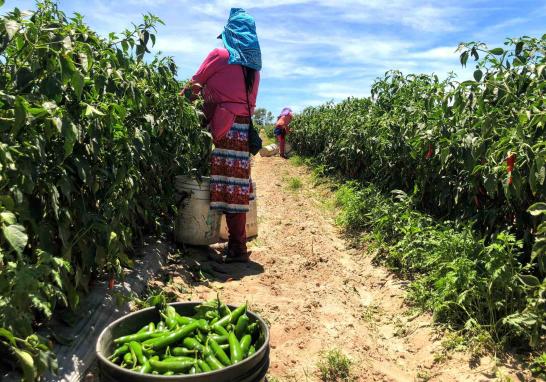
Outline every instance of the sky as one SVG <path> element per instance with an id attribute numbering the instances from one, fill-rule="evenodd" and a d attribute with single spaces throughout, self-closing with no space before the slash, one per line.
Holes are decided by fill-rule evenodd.
<path id="1" fill-rule="evenodd" d="M 194 73 L 210 50 L 220 46 L 220 41 L 215 38 L 223 29 L 231 7 L 242 7 L 255 17 L 262 51 L 263 64 L 257 107 L 264 107 L 276 114 L 286 105 L 297 111 L 332 100 L 338 102 L 350 96 L 361 97 L 368 96 L 374 80 L 390 69 L 398 69 L 405 73 L 434 73 L 444 78 L 450 72 L 455 72 L 461 80 L 470 78 L 473 71 L 472 62 L 466 69 L 461 67 L 455 50 L 461 41 L 482 41 L 493 47 L 502 45 L 506 38 L 526 35 L 539 37 L 546 33 L 546 0 L 522 0 L 516 1 L 494 0 L 337 0 L 199 0 L 59 0 L 60 7 L 68 14 L 79 11 L 89 25 L 103 35 L 121 31 L 132 23 L 142 21 L 142 15 L 149 12 L 161 18 L 167 25 L 159 27 L 155 50 L 175 58 L 181 79 L 187 79 Z M 16 6 L 22 9 L 33 9 L 34 0 L 6 0 L 2 13 Z"/>

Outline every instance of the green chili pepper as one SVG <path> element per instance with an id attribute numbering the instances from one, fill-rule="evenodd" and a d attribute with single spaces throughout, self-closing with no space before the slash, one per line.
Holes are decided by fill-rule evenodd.
<path id="1" fill-rule="evenodd" d="M 213 329 L 218 335 L 227 337 L 229 333 L 228 332 L 225 328 L 219 325 L 215 325 L 214 324 Z"/>
<path id="2" fill-rule="evenodd" d="M 233 324 L 234 324 L 238 321 L 239 317 L 245 313 L 246 313 L 247 308 L 247 304 L 245 303 L 246 304 L 241 305 L 231 312 L 230 317 L 230 323 Z"/>
<path id="3" fill-rule="evenodd" d="M 199 327 L 199 323 L 193 322 L 165 336 L 157 338 L 147 344 L 148 348 L 157 349 L 163 348 L 171 344 L 181 341 L 185 337 L 194 331 Z"/>
<path id="4" fill-rule="evenodd" d="M 204 343 L 206 339 L 206 338 L 199 330 L 195 335 L 195 337 L 199 342 Z"/>
<path id="5" fill-rule="evenodd" d="M 148 361 L 143 365 L 142 365 L 138 371 L 139 373 L 144 374 L 150 373 L 152 370 L 151 366 L 149 361 Z"/>
<path id="6" fill-rule="evenodd" d="M 229 345 L 230 349 L 230 355 L 232 363 L 236 363 L 241 361 L 243 358 L 241 347 L 241 346 L 234 332 L 230 332 L 228 338 Z"/>
<path id="7" fill-rule="evenodd" d="M 115 350 L 111 356 L 108 358 L 111 359 L 118 358 L 118 357 L 122 356 L 129 351 L 129 346 L 127 345 L 123 345 Z"/>
<path id="8" fill-rule="evenodd" d="M 133 348 L 129 345 L 130 352 L 132 360 L 132 367 L 135 368 L 137 364 L 137 362 L 136 353 L 135 353 Z"/>
<path id="9" fill-rule="evenodd" d="M 140 343 L 145 347 L 146 350 L 150 349 L 149 344 L 154 343 L 155 343 L 157 339 L 165 337 L 173 333 L 167 330 L 166 331 L 158 332 L 157 331 L 151 334 L 154 334 L 148 339 Z"/>
<path id="10" fill-rule="evenodd" d="M 164 321 L 160 321 L 157 326 L 156 331 L 161 331 L 165 330 L 166 326 L 165 327 L 165 323 Z"/>
<path id="11" fill-rule="evenodd" d="M 228 325 L 230 323 L 235 324 L 240 316 L 246 312 L 247 306 L 246 304 L 245 304 L 238 307 L 229 314 L 223 317 L 218 321 L 216 322 L 214 326 L 220 326 L 224 327 Z"/>
<path id="12" fill-rule="evenodd" d="M 258 324 L 255 322 L 251 324 L 247 327 L 247 333 L 253 335 L 258 328 Z"/>
<path id="13" fill-rule="evenodd" d="M 159 360 L 159 357 L 157 356 L 153 356 L 151 359 L 146 361 L 139 371 L 141 373 L 150 373 L 152 370 L 151 363 L 150 365 L 150 360 L 155 360 L 155 361 Z"/>
<path id="14" fill-rule="evenodd" d="M 229 350 L 229 343 L 224 343 L 226 344 L 219 344 L 220 348 L 225 351 L 228 350 Z"/>
<path id="15" fill-rule="evenodd" d="M 204 358 L 211 370 L 216 370 L 221 369 L 224 367 L 222 363 L 211 354 L 210 354 Z"/>
<path id="16" fill-rule="evenodd" d="M 254 346 L 252 345 L 251 345 L 248 352 L 247 357 L 249 357 L 256 353 L 256 350 Z"/>
<path id="17" fill-rule="evenodd" d="M 184 346 L 188 348 L 189 349 L 196 350 L 202 352 L 204 351 L 204 346 L 195 339 L 190 337 L 186 337 L 183 341 Z"/>
<path id="18" fill-rule="evenodd" d="M 251 335 L 248 334 L 243 336 L 240 342 L 241 348 L 242 353 L 243 357 L 246 357 L 248 353 L 251 343 L 252 339 Z"/>
<path id="19" fill-rule="evenodd" d="M 188 370 L 195 364 L 195 360 L 189 361 L 162 361 L 150 360 L 150 362 L 152 369 L 162 373 L 169 372 L 169 371 L 176 372 L 183 372 Z"/>
<path id="20" fill-rule="evenodd" d="M 146 332 L 120 337 L 114 340 L 114 343 L 119 344 L 124 344 L 133 341 L 140 342 L 153 338 L 157 338 L 169 332 L 161 332 L 155 331 L 157 332 Z"/>
<path id="21" fill-rule="evenodd" d="M 172 376 L 176 374 L 172 371 L 168 371 L 162 374 L 165 376 Z"/>
<path id="22" fill-rule="evenodd" d="M 189 370 L 188 374 L 197 374 L 197 371 L 195 366 L 194 366 Z"/>
<path id="23" fill-rule="evenodd" d="M 208 321 L 204 319 L 201 319 L 197 321 L 200 323 L 200 330 L 202 330 L 206 332 L 208 332 L 210 331 L 210 327 Z"/>
<path id="24" fill-rule="evenodd" d="M 201 359 L 198 359 L 197 362 L 197 364 L 202 371 L 203 372 L 207 372 L 212 371 L 211 367 L 209 366 L 207 362 Z"/>
<path id="25" fill-rule="evenodd" d="M 180 356 L 170 356 L 165 358 L 161 361 L 169 362 L 182 361 L 192 361 L 190 362 L 196 361 L 196 358 L 194 357 Z"/>
<path id="26" fill-rule="evenodd" d="M 175 329 L 178 325 L 178 323 L 175 317 L 170 317 L 163 313 L 161 313 L 161 314 L 165 321 L 167 328 L 169 328 L 171 330 Z"/>
<path id="27" fill-rule="evenodd" d="M 235 333 L 237 337 L 237 338 L 241 338 L 245 333 L 249 325 L 249 318 L 246 314 L 242 314 L 244 315 L 240 316 L 235 327 Z"/>
<path id="28" fill-rule="evenodd" d="M 131 353 L 129 352 L 123 356 L 123 360 L 125 363 L 126 364 L 132 364 L 133 362 L 133 358 Z"/>
<path id="29" fill-rule="evenodd" d="M 171 350 L 171 354 L 175 356 L 181 356 L 194 355 L 196 354 L 196 350 L 192 350 L 184 347 L 176 347 Z"/>
<path id="30" fill-rule="evenodd" d="M 175 308 L 173 306 L 169 305 L 167 305 L 164 310 L 165 315 L 168 317 L 172 318 L 176 318 L 177 313 Z"/>
<path id="31" fill-rule="evenodd" d="M 215 340 L 209 337 L 208 341 L 208 345 L 213 355 L 219 360 L 226 366 L 228 366 L 232 364 L 229 357 L 227 355 L 224 351 Z"/>
<path id="32" fill-rule="evenodd" d="M 186 316 L 182 316 L 177 313 L 175 317 L 178 324 L 182 325 L 186 325 L 196 320 L 194 319 Z"/>
<path id="33" fill-rule="evenodd" d="M 225 304 L 221 304 L 220 307 L 220 313 L 222 316 L 223 317 L 231 314 L 231 311 L 229 307 Z"/>
<path id="34" fill-rule="evenodd" d="M 217 335 L 212 334 L 214 335 L 209 335 L 209 337 L 214 339 L 218 344 L 223 344 L 228 342 L 228 335 Z"/>
<path id="35" fill-rule="evenodd" d="M 146 358 L 143 353 L 142 348 L 142 347 L 139 342 L 134 341 L 129 342 L 129 347 L 131 351 L 131 353 L 135 358 L 139 365 L 144 365 L 145 361 L 146 363 Z"/>
<path id="36" fill-rule="evenodd" d="M 228 325 L 230 321 L 230 316 L 228 315 L 229 316 L 225 316 L 217 321 L 214 325 L 213 330 L 216 330 L 217 327 L 224 327 Z"/>
<path id="37" fill-rule="evenodd" d="M 150 323 L 141 328 L 137 333 L 137 334 L 147 332 L 154 332 L 155 330 L 155 326 L 154 322 L 150 322 Z"/>

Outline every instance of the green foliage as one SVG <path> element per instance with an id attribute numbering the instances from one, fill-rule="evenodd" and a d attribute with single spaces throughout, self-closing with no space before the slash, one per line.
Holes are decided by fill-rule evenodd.
<path id="1" fill-rule="evenodd" d="M 274 135 L 273 130 L 273 126 L 271 125 L 265 125 L 267 126 L 262 126 L 260 129 L 260 135 L 263 141 L 263 146 L 266 146 L 270 144 L 276 143 L 276 138 Z"/>
<path id="2" fill-rule="evenodd" d="M 478 328 L 486 329 L 495 340 L 515 343 L 526 341 L 533 347 L 538 347 L 544 338 L 546 321 L 545 288 L 532 273 L 533 269 L 530 264 L 524 265 L 520 262 L 522 244 L 512 234 L 505 232 L 498 233 L 489 243 L 477 237 L 471 227 L 450 222 L 439 223 L 428 215 L 415 210 L 409 197 L 400 191 L 392 193 L 391 197 L 385 197 L 374 185 L 362 186 L 352 181 L 338 188 L 336 201 L 341 210 L 337 222 L 352 232 L 368 230 L 375 234 L 375 238 L 380 244 L 375 257 L 398 273 L 411 280 L 408 297 L 415 304 L 424 309 L 431 310 L 438 321 L 449 323 L 455 328 L 474 334 Z"/>
<path id="3" fill-rule="evenodd" d="M 274 134 L 275 125 L 265 125 L 264 124 L 263 129 L 267 137 L 268 138 L 274 142 L 276 141 L 276 137 Z"/>
<path id="4" fill-rule="evenodd" d="M 157 286 L 148 286 L 147 290 L 139 297 L 134 296 L 130 299 L 134 306 L 134 308 L 139 310 L 150 307 L 163 307 L 172 302 L 177 301 L 177 297 L 175 293 L 171 292 L 167 292 L 164 288 Z"/>
<path id="5" fill-rule="evenodd" d="M 303 184 L 300 178 L 298 177 L 291 177 L 287 179 L 287 184 L 288 188 L 292 191 L 296 191 L 300 190 L 303 186 Z"/>
<path id="6" fill-rule="evenodd" d="M 465 66 L 471 57 L 477 62 L 473 80 L 459 83 L 452 76 L 443 81 L 434 75 L 403 75 L 395 70 L 374 82 L 370 98 L 360 99 L 351 98 L 339 104 L 330 103 L 306 109 L 294 119 L 290 139 L 296 151 L 320 164 L 320 174 L 334 173 L 355 180 L 339 190 L 337 197 L 344 209 L 338 219 L 341 224 L 354 231 L 369 230 L 384 244 L 377 255 L 391 267 L 413 281 L 409 297 L 417 304 L 434 312 L 436 318 L 471 332 L 477 327 L 484 328 L 494 340 L 527 341 L 533 347 L 538 347 L 546 332 L 546 224 L 544 220 L 546 209 L 546 159 L 544 86 L 546 78 L 546 34 L 541 39 L 528 37 L 506 40 L 506 48 L 489 49 L 481 43 L 460 44 L 461 62 Z M 393 190 L 391 198 L 384 197 Z"/>
<path id="7" fill-rule="evenodd" d="M 477 65 L 482 74 L 479 81 L 458 82 L 451 77 L 441 82 L 436 75 L 404 75 L 397 71 L 389 72 L 372 86 L 372 98 L 347 100 L 337 105 L 331 104 L 306 109 L 293 120 L 290 140 L 297 151 L 305 155 L 315 157 L 330 168 L 352 178 L 373 182 L 386 192 L 396 188 L 412 193 L 417 207 L 438 217 L 449 218 L 472 218 L 477 222 L 476 228 L 489 236 L 510 227 L 523 240 L 526 249 L 531 246 L 534 223 L 526 210 L 531 204 L 546 199 L 546 146 L 544 142 L 545 112 L 543 89 L 546 76 L 546 35 L 542 39 L 528 38 L 509 40 L 502 56 L 490 53 L 480 44 L 461 44 L 463 62 L 484 55 Z M 510 156 L 515 160 L 511 173 L 507 162 Z"/>
<path id="8" fill-rule="evenodd" d="M 199 174 L 204 171 L 210 149 L 210 136 L 200 130 L 200 116 L 197 110 L 177 95 L 181 85 L 176 79 L 176 67 L 171 58 L 158 56 L 144 60 L 149 47 L 155 43 L 155 26 L 162 20 L 147 14 L 142 23 L 119 35 L 110 34 L 108 39 L 102 38 L 84 24 L 82 15 L 76 14 L 69 18 L 50 0 L 42 0 L 33 14 L 23 13 L 17 8 L 0 18 L 0 196 L 0 330 L 3 334 L 0 344 L 23 369 L 27 381 L 45 370 L 43 359 L 49 354 L 41 339 L 32 336 L 35 321 L 49 318 L 56 306 L 77 307 L 80 292 L 86 292 L 91 282 L 100 272 L 119 273 L 123 266 L 131 266 L 134 243 L 146 233 L 158 229 L 161 219 L 174 211 L 174 176 L 180 174 Z"/>
<path id="9" fill-rule="evenodd" d="M 543 354 L 535 359 L 531 365 L 531 370 L 534 376 L 538 377 L 539 378 L 546 379 L 546 353 L 543 353 Z"/>
<path id="10" fill-rule="evenodd" d="M 289 158 L 289 162 L 293 165 L 299 167 L 299 166 L 303 166 L 305 163 L 305 159 L 302 157 L 298 155 L 294 155 Z"/>
<path id="11" fill-rule="evenodd" d="M 274 121 L 273 120 L 273 115 L 271 112 L 264 108 L 256 108 L 253 115 L 253 120 L 256 125 L 261 126 L 271 125 Z"/>
<path id="12" fill-rule="evenodd" d="M 350 359 L 340 351 L 336 349 L 334 349 L 322 354 L 322 358 L 317 365 L 320 377 L 322 382 L 349 382 L 353 380 L 351 373 L 351 367 L 352 363 Z"/>

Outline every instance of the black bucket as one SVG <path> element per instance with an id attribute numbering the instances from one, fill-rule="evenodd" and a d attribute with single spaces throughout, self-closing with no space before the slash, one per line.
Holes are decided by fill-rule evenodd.
<path id="1" fill-rule="evenodd" d="M 113 340 L 118 337 L 134 333 L 151 321 L 157 322 L 161 319 L 157 308 L 149 308 L 132 313 L 117 320 L 104 329 L 97 340 L 96 349 L 97 357 L 100 373 L 100 382 L 151 382 L 155 381 L 192 382 L 264 382 L 269 366 L 269 330 L 264 321 L 257 315 L 249 311 L 247 313 L 251 322 L 258 322 L 260 329 L 260 336 L 256 353 L 250 357 L 238 363 L 219 370 L 195 375 L 187 375 L 165 376 L 138 373 L 121 367 L 111 362 L 107 359 L 114 351 Z M 185 303 L 175 303 L 171 304 L 179 314 L 192 316 L 195 312 L 194 308 L 201 303 L 195 302 L 187 302 Z M 230 305 L 231 310 L 236 308 Z"/>

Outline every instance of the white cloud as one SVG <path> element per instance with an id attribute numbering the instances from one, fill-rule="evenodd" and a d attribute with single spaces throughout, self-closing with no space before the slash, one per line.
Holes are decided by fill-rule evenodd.
<path id="1" fill-rule="evenodd" d="M 373 81 L 368 78 L 361 78 L 359 79 L 350 81 L 350 82 L 342 80 L 325 82 L 318 83 L 311 85 L 313 93 L 327 100 L 332 99 L 339 101 L 351 97 L 365 97 L 370 95 L 370 86 Z"/>
<path id="2" fill-rule="evenodd" d="M 189 54 L 192 56 L 203 56 L 210 50 L 197 40 L 194 39 L 189 36 L 179 35 L 158 35 L 154 49 L 155 49 L 165 53 L 176 53 Z"/>
<path id="3" fill-rule="evenodd" d="M 390 69 L 398 69 L 406 73 L 435 73 L 444 78 L 452 70 L 467 78 L 472 71 L 472 65 L 466 69 L 461 69 L 455 49 L 460 41 L 483 40 L 497 44 L 520 30 L 539 31 L 544 23 L 536 22 L 546 15 L 546 7 L 533 7 L 533 15 L 520 13 L 521 3 L 532 4 L 531 0 L 510 4 L 486 0 L 260 0 L 121 0 L 114 2 L 103 0 L 72 0 L 60 3 L 62 8 L 73 9 L 84 14 L 87 23 L 104 35 L 112 30 L 118 32 L 142 19 L 142 14 L 151 11 L 163 19 L 167 25 L 159 27 L 155 49 L 174 56 L 180 68 L 180 77 L 185 78 L 193 74 L 208 52 L 219 44 L 215 37 L 223 28 L 231 7 L 243 7 L 256 17 L 263 57 L 262 83 L 259 100 L 260 104 L 274 110 L 290 103 L 300 109 L 309 104 L 317 104 L 333 99 L 340 100 L 350 96 L 367 96 L 374 79 Z M 30 0 L 6 0 L 5 11 L 16 3 L 29 4 Z M 528 25 L 534 19 L 534 25 Z"/>
<path id="4" fill-rule="evenodd" d="M 432 60 L 445 60 L 454 61 L 459 57 L 459 53 L 456 52 L 456 47 L 449 46 L 447 47 L 438 47 L 422 51 L 409 54 L 409 57 L 414 58 Z"/>
<path id="5" fill-rule="evenodd" d="M 133 23 L 139 23 L 142 19 L 142 14 L 137 12 L 126 10 L 122 12 L 113 10 L 110 3 L 100 0 L 96 0 L 86 4 L 84 10 L 79 12 L 84 15 L 84 19 L 86 23 L 91 23 L 95 26 L 95 30 L 101 34 L 106 35 L 111 32 L 120 32 L 127 28 L 131 29 Z"/>

